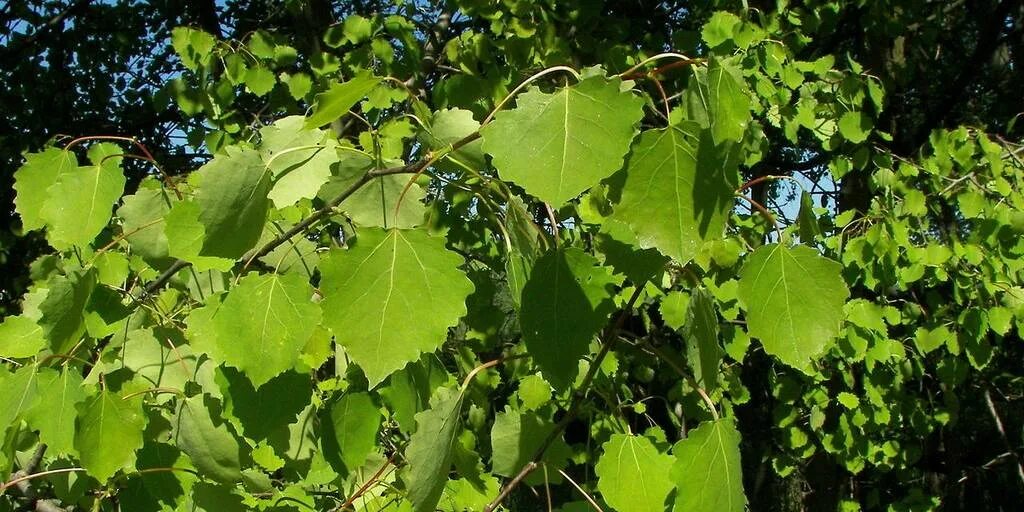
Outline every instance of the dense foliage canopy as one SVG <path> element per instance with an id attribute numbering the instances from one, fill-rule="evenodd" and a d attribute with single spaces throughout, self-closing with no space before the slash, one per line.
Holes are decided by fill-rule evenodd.
<path id="1" fill-rule="evenodd" d="M 1019 1 L 717 2 L 468 0 L 424 1 L 143 2 L 12 1 L 0 8 L 0 92 L 6 228 L 0 237 L 0 308 L 0 510 L 82 510 L 651 511 L 1016 509 L 1024 498 L 1024 346 L 1018 333 L 1024 319 L 1024 153 L 1020 130 L 1024 7 Z"/>

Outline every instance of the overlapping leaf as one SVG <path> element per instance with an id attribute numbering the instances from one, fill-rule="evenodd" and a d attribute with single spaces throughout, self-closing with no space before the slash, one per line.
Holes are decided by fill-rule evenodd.
<path id="1" fill-rule="evenodd" d="M 361 230 L 355 245 L 346 251 L 335 251 L 321 261 L 320 268 L 322 275 L 320 288 L 325 297 L 322 303 L 325 323 L 334 333 L 338 341 L 345 346 L 347 354 L 360 366 L 373 386 L 423 353 L 437 350 L 446 339 L 448 328 L 455 324 L 466 312 L 465 300 L 472 290 L 472 284 L 459 267 L 463 259 L 445 248 L 443 238 L 430 236 L 423 230 Z"/>
<path id="2" fill-rule="evenodd" d="M 691 261 L 704 241 L 721 237 L 733 204 L 733 190 L 738 179 L 735 165 L 726 149 L 713 146 L 707 132 L 698 132 L 691 123 L 662 129 L 648 130 L 641 134 L 627 162 L 620 200 L 612 217 L 627 224 L 635 232 L 641 248 L 654 248 L 681 263 Z"/>
<path id="3" fill-rule="evenodd" d="M 549 382 L 557 389 L 563 389 L 573 382 L 578 370 L 578 361 L 587 353 L 590 342 L 605 326 L 615 308 L 612 298 L 619 280 L 612 276 L 606 267 L 599 266 L 594 258 L 576 248 L 561 248 L 547 252 L 537 260 L 523 289 L 520 319 L 524 342 L 531 357 Z"/>
<path id="4" fill-rule="evenodd" d="M 143 444 L 143 435 L 147 420 L 142 408 L 142 396 L 136 396 L 126 400 L 121 394 L 106 390 L 100 390 L 86 401 L 80 408 L 75 430 L 74 445 L 79 454 L 82 467 L 92 476 L 104 483 L 119 470 L 131 468 L 135 461 L 135 453 Z"/>
<path id="5" fill-rule="evenodd" d="M 73 153 L 56 148 L 48 148 L 40 153 L 25 153 L 25 162 L 14 174 L 14 188 L 16 192 L 15 203 L 16 209 L 22 220 L 22 225 L 25 231 L 39 229 L 45 225 L 45 221 L 41 215 L 42 209 L 49 196 L 47 191 L 49 187 L 55 183 L 61 175 L 77 169 L 77 159 Z"/>
<path id="6" fill-rule="evenodd" d="M 414 503 L 416 512 L 434 511 L 442 493 L 452 461 L 452 451 L 461 421 L 462 394 L 456 390 L 439 387 L 431 401 L 431 408 L 416 415 L 417 429 L 411 438 L 405 454 L 409 464 L 409 478 L 407 485 L 409 499 Z"/>
<path id="7" fill-rule="evenodd" d="M 196 175 L 200 185 L 194 201 L 199 207 L 198 221 L 204 226 L 202 246 L 198 255 L 237 259 L 256 244 L 262 232 L 270 205 L 268 197 L 271 184 L 271 176 L 258 152 L 250 149 L 239 149 L 231 147 L 226 155 L 219 155 L 198 170 Z"/>

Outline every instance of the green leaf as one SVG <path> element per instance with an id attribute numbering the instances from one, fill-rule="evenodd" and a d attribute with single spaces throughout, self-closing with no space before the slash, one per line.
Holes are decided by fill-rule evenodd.
<path id="1" fill-rule="evenodd" d="M 718 339 L 719 332 L 718 325 L 718 316 L 715 309 L 713 296 L 704 288 L 698 288 L 693 290 L 690 298 L 686 324 L 683 331 L 687 349 L 687 359 L 694 373 L 695 380 L 709 393 L 717 387 L 718 370 L 722 354 Z"/>
<path id="2" fill-rule="evenodd" d="M 671 470 L 671 477 L 677 487 L 675 510 L 699 512 L 744 512 L 746 503 L 743 488 L 740 455 L 740 434 L 730 419 L 722 419 L 702 424 L 698 428 L 691 430 L 687 438 L 678 442 L 672 450 L 676 460 Z"/>
<path id="3" fill-rule="evenodd" d="M 74 445 L 80 456 L 81 465 L 92 476 L 104 483 L 120 469 L 130 469 L 135 464 L 135 451 L 142 447 L 144 430 L 148 420 L 142 410 L 143 399 L 140 395 L 126 400 L 118 394 L 107 390 L 101 390 L 80 406 L 74 441 Z"/>
<path id="4" fill-rule="evenodd" d="M 230 484 L 241 480 L 240 446 L 230 427 L 221 416 L 221 407 L 218 400 L 208 395 L 204 394 L 194 396 L 182 401 L 173 425 L 175 444 L 188 455 L 197 469 L 206 477 L 218 482 Z"/>
<path id="5" fill-rule="evenodd" d="M 48 197 L 40 212 L 48 227 L 47 237 L 52 246 L 60 250 L 66 250 L 74 246 L 85 247 L 109 224 L 113 208 L 123 193 L 126 180 L 119 164 L 119 158 L 108 159 L 103 165 L 93 165 L 63 172 L 58 175 L 55 183 L 47 189 Z"/>
<path id="6" fill-rule="evenodd" d="M 519 387 L 517 393 L 521 401 L 524 410 L 535 410 L 539 408 L 550 401 L 552 397 L 552 388 L 541 376 L 535 374 L 523 378 L 519 383 Z"/>
<path id="7" fill-rule="evenodd" d="M 509 235 L 506 241 L 506 278 L 513 303 L 516 309 L 520 309 L 522 291 L 535 263 L 542 252 L 538 234 L 542 232 L 534 223 L 521 199 L 514 196 L 508 203 L 504 219 L 507 231 Z"/>
<path id="8" fill-rule="evenodd" d="M 199 208 L 199 221 L 204 227 L 204 240 L 199 255 L 236 259 L 252 248 L 260 238 L 270 205 L 268 198 L 271 182 L 271 177 L 257 151 L 229 146 L 226 155 L 218 155 L 196 172 L 200 187 L 194 199 Z"/>
<path id="9" fill-rule="evenodd" d="M 350 15 L 343 21 L 343 32 L 349 43 L 357 44 L 369 40 L 372 36 L 372 25 L 369 19 L 358 15 Z"/>
<path id="10" fill-rule="evenodd" d="M 808 374 L 815 373 L 812 363 L 832 345 L 840 330 L 844 315 L 843 306 L 850 293 L 840 273 L 841 265 L 822 256 L 807 246 L 787 247 L 773 243 L 759 248 L 750 255 L 740 272 L 738 299 L 746 311 L 748 334 L 761 340 L 766 352 L 776 356 L 785 363 Z"/>
<path id="11" fill-rule="evenodd" d="M 41 316 L 38 322 L 44 331 L 50 347 L 54 353 L 62 353 L 76 343 L 84 330 L 84 310 L 96 285 L 95 271 L 90 270 L 83 272 L 71 272 L 66 276 L 55 274 L 47 283 L 46 297 L 39 307 Z"/>
<path id="12" fill-rule="evenodd" d="M 843 114 L 839 120 L 838 127 L 841 135 L 851 142 L 856 143 L 860 143 L 865 141 L 871 132 L 871 119 L 862 112 L 856 111 L 850 111 Z"/>
<path id="13" fill-rule="evenodd" d="M 736 27 L 741 23 L 740 18 L 730 12 L 722 11 L 718 11 L 713 14 L 707 23 L 703 27 L 701 32 L 702 38 L 709 46 L 713 48 L 733 39 Z"/>
<path id="14" fill-rule="evenodd" d="M 206 238 L 206 229 L 200 221 L 200 206 L 193 201 L 182 201 L 174 204 L 171 209 L 164 217 L 164 233 L 167 240 L 168 255 L 177 258 L 190 262 L 198 273 L 211 270 L 227 272 L 234 266 L 234 259 L 222 257 L 208 256 L 201 256 Z"/>
<path id="15" fill-rule="evenodd" d="M 709 128 L 715 145 L 717 146 L 727 142 L 738 142 L 742 140 L 751 119 L 751 99 L 740 71 L 731 62 L 718 59 L 711 59 L 706 70 L 700 68 L 696 68 L 685 97 L 689 118 L 699 122 L 702 128 Z"/>
<path id="16" fill-rule="evenodd" d="M 415 183 L 405 190 L 410 179 L 409 175 L 397 174 L 376 177 L 348 197 L 339 207 L 358 227 L 377 227 L 407 229 L 423 224 L 426 208 L 422 201 L 427 196 L 422 188 Z M 319 196 L 326 201 L 349 189 L 361 179 L 367 171 L 374 168 L 374 160 L 368 156 L 350 153 L 336 168 L 336 175 L 330 178 L 320 191 Z M 396 215 L 396 204 L 401 197 L 402 204 Z"/>
<path id="17" fill-rule="evenodd" d="M 0 356 L 13 359 L 28 358 L 36 355 L 40 350 L 46 346 L 46 341 L 42 327 L 34 320 L 23 316 L 7 316 L 0 325 Z"/>
<path id="18" fill-rule="evenodd" d="M 646 131 L 641 135 L 628 160 L 619 204 L 615 206 L 614 218 L 627 224 L 635 233 L 642 248 L 655 248 L 683 265 L 688 262 L 697 254 L 702 242 L 722 237 L 733 204 L 735 183 L 738 179 L 735 167 L 724 154 L 713 147 L 706 131 L 697 137 L 690 124 L 690 131 L 675 127 Z"/>
<path id="19" fill-rule="evenodd" d="M 15 203 L 16 211 L 21 215 L 23 230 L 28 231 L 43 228 L 46 222 L 42 216 L 42 210 L 49 197 L 48 188 L 56 182 L 61 175 L 77 169 L 77 159 L 73 153 L 52 147 L 38 153 L 25 153 L 25 162 L 14 174 L 14 188 L 16 192 Z"/>
<path id="20" fill-rule="evenodd" d="M 538 259 L 522 292 L 521 328 L 528 353 L 554 388 L 560 390 L 570 386 L 578 371 L 578 362 L 588 351 L 591 340 L 606 326 L 615 308 L 613 300 L 620 280 L 611 275 L 607 267 L 600 266 L 594 258 L 577 248 L 561 248 L 548 252 Z"/>
<path id="21" fill-rule="evenodd" d="M 376 444 L 376 440 L 383 418 L 378 408 L 368 393 L 351 392 L 345 394 L 341 399 L 330 405 L 327 418 L 323 423 L 323 434 L 321 439 L 324 444 L 325 457 L 341 474 L 348 474 L 363 466 Z"/>
<path id="22" fill-rule="evenodd" d="M 273 72 L 261 65 L 257 65 L 249 68 L 246 73 L 245 80 L 246 87 L 254 94 L 258 96 L 263 96 L 270 92 L 276 84 L 276 78 Z"/>
<path id="23" fill-rule="evenodd" d="M 431 395 L 433 391 L 447 382 L 450 377 L 445 368 L 437 358 L 426 354 L 418 361 L 410 363 L 390 376 L 387 384 L 379 389 L 379 393 L 385 401 L 394 419 L 403 432 L 410 433 L 415 430 L 415 414 L 428 408 Z"/>
<path id="24" fill-rule="evenodd" d="M 424 130 L 420 135 L 420 139 L 434 150 L 440 150 L 478 131 L 480 127 L 480 123 L 474 119 L 471 111 L 460 109 L 445 109 L 435 112 L 430 122 L 429 130 Z M 447 154 L 445 159 L 435 165 L 445 170 L 454 171 L 462 170 L 464 166 L 474 170 L 484 169 L 486 165 L 481 140 L 475 140 L 453 152 Z"/>
<path id="25" fill-rule="evenodd" d="M 304 198 L 314 199 L 321 187 L 331 177 L 331 166 L 339 161 L 337 153 L 337 142 L 320 129 L 304 129 L 305 118 L 301 116 L 290 116 L 277 121 L 272 125 L 260 129 L 261 142 L 259 149 L 268 168 L 274 177 L 273 187 L 268 196 L 278 208 L 289 206 Z"/>
<path id="26" fill-rule="evenodd" d="M 814 243 L 822 234 L 822 230 L 816 215 L 815 214 L 811 195 L 806 191 L 801 191 L 800 208 L 798 214 L 799 235 L 802 243 L 809 244 Z"/>
<path id="27" fill-rule="evenodd" d="M 536 452 L 555 427 L 553 423 L 544 420 L 534 413 L 521 414 L 514 411 L 509 410 L 497 414 L 491 431 L 492 461 L 492 473 L 507 477 L 514 477 L 525 465 L 531 461 Z M 549 470 L 553 472 L 564 467 L 572 452 L 560 435 L 545 452 L 542 462 L 548 464 Z"/>
<path id="28" fill-rule="evenodd" d="M 301 274 L 261 274 L 249 273 L 228 294 L 213 320 L 217 343 L 223 362 L 240 370 L 258 387 L 295 365 L 303 348 L 320 321 L 320 309 L 310 300 L 313 291 Z"/>
<path id="29" fill-rule="evenodd" d="M 230 367 L 223 367 L 218 370 L 216 380 L 223 393 L 224 414 L 245 437 L 257 443 L 265 441 L 273 447 L 278 454 L 285 454 L 291 437 L 289 427 L 299 421 L 300 415 L 312 401 L 312 388 L 309 375 L 301 374 L 295 371 L 288 371 L 272 379 L 265 385 L 257 388 L 240 372 Z"/>
<path id="30" fill-rule="evenodd" d="M 171 44 L 185 66 L 192 71 L 196 71 L 201 66 L 206 65 L 213 54 L 212 52 L 217 42 L 213 35 L 200 30 L 187 27 L 177 27 L 172 30 L 171 37 Z"/>
<path id="31" fill-rule="evenodd" d="M 86 391 L 82 385 L 83 379 L 77 370 L 67 368 L 59 372 L 49 369 L 40 369 L 38 386 L 39 400 L 25 415 L 25 420 L 31 429 L 39 431 L 40 441 L 46 444 L 51 455 L 60 455 L 77 456 L 74 444 L 76 408 L 86 399 Z"/>
<path id="32" fill-rule="evenodd" d="M 359 231 L 355 245 L 346 251 L 336 250 L 322 260 L 320 266 L 322 276 L 320 289 L 325 298 L 321 303 L 324 313 L 325 325 L 330 328 L 351 357 L 364 371 L 371 386 L 375 386 L 392 373 L 418 358 L 421 353 L 437 350 L 447 337 L 447 332 L 466 312 L 465 300 L 473 290 L 472 283 L 458 267 L 464 262 L 461 257 L 445 249 L 444 238 L 429 236 L 426 232 L 417 230 L 371 230 Z"/>
<path id="33" fill-rule="evenodd" d="M 0 380 L 0 395 L 3 399 L 0 403 L 0 442 L 4 437 L 3 433 L 19 419 L 23 413 L 32 409 L 37 403 L 39 399 L 39 375 L 33 365 L 25 365 L 12 374 Z"/>
<path id="34" fill-rule="evenodd" d="M 619 169 L 636 132 L 636 125 L 642 117 L 643 101 L 629 90 L 622 91 L 622 81 L 595 76 L 548 95 L 534 88 L 518 97 L 516 109 L 498 113 L 493 122 L 482 128 L 483 151 L 492 155 L 494 164 L 503 179 L 512 181 L 521 186 L 529 193 L 557 208 Z"/>
<path id="35" fill-rule="evenodd" d="M 659 451 L 647 437 L 621 434 L 614 434 L 602 447 L 602 454 L 595 467 L 598 480 L 597 487 L 604 499 L 616 510 L 622 512 L 645 512 L 665 509 L 665 502 L 674 485 L 668 476 L 673 464 L 672 457 Z"/>
<path id="36" fill-rule="evenodd" d="M 346 82 L 332 84 L 330 89 L 316 96 L 312 114 L 305 122 L 305 128 L 316 128 L 332 122 L 344 115 L 360 100 L 375 87 L 380 83 L 381 79 L 372 75 L 367 72 L 356 76 Z"/>
<path id="37" fill-rule="evenodd" d="M 414 503 L 416 512 L 426 512 L 434 510 L 442 494 L 452 461 L 453 446 L 460 429 L 462 394 L 456 390 L 445 388 L 438 388 L 431 400 L 431 409 L 416 414 L 417 430 L 411 437 L 405 453 L 409 466 L 407 486 L 409 499 Z"/>

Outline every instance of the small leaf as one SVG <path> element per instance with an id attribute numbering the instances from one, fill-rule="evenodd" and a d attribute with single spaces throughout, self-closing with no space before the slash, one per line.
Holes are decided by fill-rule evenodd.
<path id="1" fill-rule="evenodd" d="M 621 281 L 611 275 L 607 267 L 600 266 L 594 258 L 577 248 L 552 250 L 538 259 L 523 290 L 520 320 L 524 340 L 528 352 L 547 380 L 557 389 L 564 389 L 570 385 L 578 372 L 578 362 L 587 353 L 591 341 L 606 325 L 615 309 L 613 299 L 616 286 Z"/>
<path id="2" fill-rule="evenodd" d="M 839 332 L 844 315 L 843 306 L 850 293 L 840 273 L 841 265 L 822 256 L 807 246 L 787 247 L 773 243 L 759 248 L 751 254 L 741 270 L 738 292 L 739 301 L 746 311 L 749 334 L 761 340 L 766 352 L 779 357 L 783 362 L 808 374 L 815 373 L 811 363 L 831 346 Z"/>
<path id="3" fill-rule="evenodd" d="M 91 397 L 80 407 L 74 442 L 75 448 L 80 455 L 81 466 L 92 476 L 101 482 L 105 482 L 119 470 L 133 467 L 135 460 L 135 451 L 142 447 L 144 430 L 148 420 L 142 410 L 143 397 L 137 396 L 126 400 L 119 394 L 105 390 L 101 390 Z"/>
<path id="4" fill-rule="evenodd" d="M 46 284 L 47 289 L 45 298 L 39 306 L 41 316 L 38 322 L 43 329 L 51 349 L 55 353 L 62 353 L 76 343 L 84 330 L 84 310 L 96 285 L 96 274 L 94 270 L 82 272 L 70 272 L 66 277 L 55 273 Z"/>
<path id="5" fill-rule="evenodd" d="M 77 170 L 77 160 L 73 152 L 50 147 L 39 153 L 25 153 L 25 162 L 14 174 L 14 189 L 17 195 L 14 201 L 17 212 L 21 215 L 23 229 L 27 231 L 43 228 L 46 222 L 42 217 L 43 206 L 50 196 L 48 190 L 50 186 L 57 182 L 60 175 Z"/>
<path id="6" fill-rule="evenodd" d="M 230 484 L 241 480 L 240 447 L 238 441 L 228 425 L 221 416 L 220 402 L 206 394 L 194 396 L 182 401 L 174 425 L 174 437 L 176 445 L 189 456 L 196 468 L 206 477 L 218 482 Z"/>
<path id="7" fill-rule="evenodd" d="M 802 191 L 798 216 L 799 234 L 801 242 L 808 244 L 814 243 L 823 233 L 816 215 L 814 212 L 814 208 L 811 196 L 807 191 Z"/>
<path id="8" fill-rule="evenodd" d="M 23 413 L 32 409 L 39 402 L 39 374 L 33 365 L 26 365 L 10 375 L 4 376 L 0 373 L 0 397 L 4 397 L 0 404 L 0 441 L 4 438 L 3 433 L 20 418 Z"/>
<path id="9" fill-rule="evenodd" d="M 243 371 L 256 388 L 294 366 L 303 348 L 320 321 L 320 310 L 310 299 L 313 291 L 301 274 L 276 275 L 250 273 L 243 277 L 237 286 L 230 291 L 213 320 L 217 344 L 225 363 Z"/>
<path id="10" fill-rule="evenodd" d="M 462 394 L 455 390 L 447 388 L 439 388 L 431 401 L 431 409 L 416 414 L 417 430 L 411 437 L 405 453 L 409 466 L 407 487 L 409 499 L 414 503 L 416 512 L 434 511 L 447 481 L 452 460 L 453 446 L 460 429 Z"/>
<path id="11" fill-rule="evenodd" d="M 355 104 L 381 82 L 380 78 L 365 73 L 356 76 L 346 82 L 332 84 L 331 89 L 317 95 L 312 114 L 305 122 L 305 128 L 316 128 L 332 122 L 348 112 Z"/>
<path id="12" fill-rule="evenodd" d="M 730 419 L 721 419 L 701 424 L 698 428 L 691 430 L 688 437 L 675 445 L 673 451 L 676 461 L 671 469 L 671 477 L 677 487 L 675 510 L 698 512 L 741 512 L 745 510 L 746 500 L 743 489 L 740 455 L 740 435 Z"/>
<path id="13" fill-rule="evenodd" d="M 659 452 L 652 442 L 645 437 L 621 434 L 614 434 L 602 447 L 603 453 L 595 466 L 598 481 L 597 486 L 603 497 L 615 510 L 622 512 L 645 512 L 665 509 L 665 502 L 674 485 L 668 476 L 674 462 L 671 456 Z"/>
<path id="14" fill-rule="evenodd" d="M 843 114 L 839 121 L 838 128 L 843 137 L 854 143 L 860 143 L 865 141 L 870 133 L 871 129 L 870 119 L 863 113 L 858 111 L 850 111 Z"/>
<path id="15" fill-rule="evenodd" d="M 348 354 L 365 372 L 371 387 L 426 352 L 437 350 L 447 337 L 447 332 L 466 312 L 465 300 L 473 289 L 472 284 L 459 267 L 463 262 L 461 257 L 445 249 L 443 238 L 430 236 L 423 230 L 379 230 L 360 230 L 356 243 L 346 251 L 335 250 L 320 262 L 322 276 L 320 288 L 325 297 L 321 304 L 324 312 L 325 325 L 331 329 Z"/>
<path id="16" fill-rule="evenodd" d="M 498 476 L 513 477 L 530 461 L 543 442 L 554 429 L 555 425 L 533 413 L 522 414 L 514 411 L 497 413 L 491 432 L 492 462 L 492 472 Z M 571 451 L 560 435 L 545 452 L 542 462 L 548 465 L 550 472 L 565 467 Z"/>
<path id="17" fill-rule="evenodd" d="M 314 199 L 321 187 L 331 177 L 331 166 L 338 163 L 337 142 L 320 129 L 305 129 L 303 116 L 290 116 L 277 121 L 272 125 L 260 129 L 261 142 L 259 149 L 268 168 L 274 177 L 274 184 L 268 196 L 278 208 L 289 206 L 304 198 Z"/>
<path id="18" fill-rule="evenodd" d="M 694 373 L 695 380 L 709 393 L 717 387 L 718 370 L 722 352 L 718 338 L 718 318 L 712 295 L 705 288 L 698 288 L 693 290 L 690 298 L 686 324 L 683 331 L 687 349 L 687 359 Z"/>
<path id="19" fill-rule="evenodd" d="M 643 101 L 629 90 L 623 91 L 619 78 L 610 79 L 594 76 L 551 94 L 544 93 L 534 88 L 518 97 L 516 109 L 498 113 L 493 122 L 482 128 L 483 150 L 492 156 L 494 165 L 503 179 L 515 182 L 532 195 L 556 207 L 560 207 L 620 168 L 636 131 L 636 125 L 642 116 Z"/>
<path id="20" fill-rule="evenodd" d="M 40 350 L 46 346 L 46 341 L 43 330 L 34 320 L 23 316 L 7 316 L 0 325 L 0 356 L 13 359 L 28 358 L 36 355 Z"/>
<path id="21" fill-rule="evenodd" d="M 729 142 L 738 142 L 742 140 L 751 119 L 751 99 L 740 71 L 731 62 L 718 59 L 711 59 L 706 70 L 696 68 L 685 96 L 689 119 L 699 122 L 702 128 L 709 129 L 716 146 Z"/>
<path id="22" fill-rule="evenodd" d="M 718 11 L 713 14 L 707 23 L 703 27 L 701 32 L 702 38 L 709 46 L 713 48 L 733 39 L 736 27 L 741 23 L 741 19 L 734 14 L 723 11 Z"/>

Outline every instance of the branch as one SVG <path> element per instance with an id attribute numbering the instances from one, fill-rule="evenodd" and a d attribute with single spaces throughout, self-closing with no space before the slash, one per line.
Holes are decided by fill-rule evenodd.
<path id="1" fill-rule="evenodd" d="M 262 246 L 247 253 L 238 260 L 235 264 L 245 266 L 250 262 L 269 253 L 273 250 L 334 212 L 335 208 L 357 191 L 375 178 L 391 175 L 417 173 L 431 163 L 434 159 L 432 151 L 418 161 L 403 165 L 384 169 L 373 169 L 368 171 L 347 189 L 329 201 L 322 207 L 289 229 Z M 165 271 L 146 286 L 142 298 L 155 293 L 179 271 L 192 264 L 184 260 L 178 259 Z M 480 138 L 479 132 L 474 132 L 446 148 L 449 152 L 454 151 Z"/>
<path id="2" fill-rule="evenodd" d="M 1018 476 L 1024 485 L 1024 464 L 1021 463 L 1021 458 L 1011 444 L 1007 435 L 1002 421 L 998 413 L 992 400 L 990 391 L 986 389 L 984 393 L 985 401 L 991 416 L 1006 448 L 1008 453 L 1012 454 L 1016 460 L 1016 468 Z"/>
<path id="3" fill-rule="evenodd" d="M 574 393 L 572 402 L 567 412 L 539 446 L 527 464 L 520 471 L 502 490 L 498 496 L 484 508 L 484 512 L 493 512 L 501 503 L 539 464 L 547 449 L 560 437 L 562 433 L 577 416 L 581 405 L 585 399 L 590 386 L 604 359 L 610 351 L 616 341 L 618 333 L 643 291 L 643 287 L 638 285 L 626 304 L 620 312 L 613 325 L 605 331 L 601 348 L 597 355 L 591 363 L 587 373 Z"/>
<path id="4" fill-rule="evenodd" d="M 77 0 L 37 29 L 31 34 L 20 40 L 17 45 L 6 48 L 4 58 L 6 60 L 11 59 L 15 59 L 27 48 L 33 44 L 40 38 L 45 35 L 59 25 L 67 18 L 80 8 L 84 7 L 92 1 L 90 0 Z"/>

